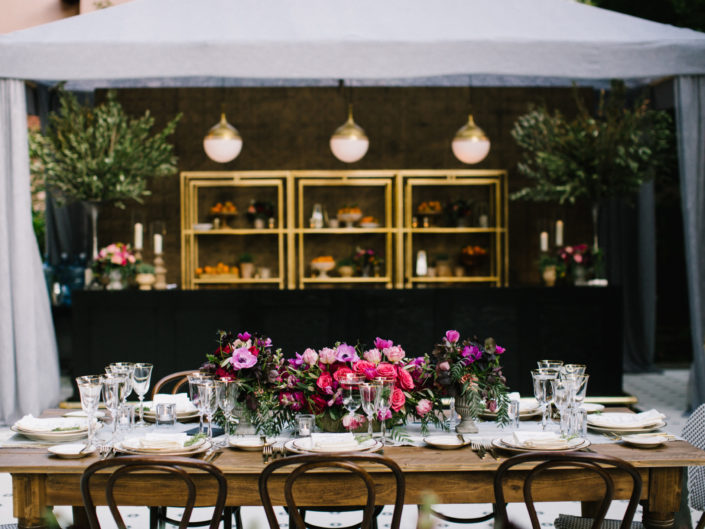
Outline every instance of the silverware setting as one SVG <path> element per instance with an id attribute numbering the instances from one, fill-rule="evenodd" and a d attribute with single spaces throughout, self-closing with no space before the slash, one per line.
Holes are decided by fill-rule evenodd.
<path id="1" fill-rule="evenodd" d="M 103 460 L 107 459 L 111 457 L 115 454 L 115 450 L 113 446 L 106 444 L 102 444 L 104 445 L 99 445 L 98 450 L 100 459 Z"/>

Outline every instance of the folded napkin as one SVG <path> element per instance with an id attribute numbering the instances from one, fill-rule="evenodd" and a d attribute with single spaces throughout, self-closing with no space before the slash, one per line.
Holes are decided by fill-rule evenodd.
<path id="1" fill-rule="evenodd" d="M 141 448 L 154 449 L 179 449 L 184 448 L 184 443 L 189 440 L 189 436 L 184 433 L 150 433 L 139 439 L 139 445 Z"/>
<path id="2" fill-rule="evenodd" d="M 68 418 L 64 417 L 50 418 L 37 418 L 30 414 L 25 416 L 15 423 L 15 427 L 19 429 L 34 432 L 55 432 L 78 430 L 87 428 L 88 424 L 86 418 Z"/>
<path id="3" fill-rule="evenodd" d="M 180 393 L 176 394 L 155 394 L 153 400 L 153 410 L 156 409 L 156 404 L 163 403 L 174 403 L 176 413 L 185 413 L 197 411 L 197 407 L 192 403 L 186 393 Z"/>
<path id="4" fill-rule="evenodd" d="M 515 445 L 527 448 L 548 449 L 553 449 L 566 447 L 569 442 L 562 438 L 556 432 L 518 432 L 513 433 L 513 438 Z"/>
<path id="5" fill-rule="evenodd" d="M 612 412 L 588 415 L 588 423 L 596 426 L 609 428 L 614 427 L 621 427 L 636 428 L 652 426 L 661 422 L 665 419 L 665 415 L 659 412 L 655 408 L 647 411 L 636 414 L 632 413 Z"/>
<path id="6" fill-rule="evenodd" d="M 534 398 L 525 398 L 520 400 L 520 413 L 524 412 L 528 412 L 537 410 L 539 406 L 537 400 Z"/>
<path id="7" fill-rule="evenodd" d="M 356 450 L 359 448 L 359 444 L 356 440 L 351 432 L 345 433 L 311 433 L 311 439 L 312 449 L 323 451 L 347 451 Z"/>

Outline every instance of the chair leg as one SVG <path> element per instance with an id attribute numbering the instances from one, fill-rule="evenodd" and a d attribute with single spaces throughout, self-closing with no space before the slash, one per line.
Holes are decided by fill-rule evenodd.
<path id="1" fill-rule="evenodd" d="M 697 524 L 696 529 L 704 529 L 705 527 L 705 512 L 703 512 L 703 514 Z"/>
<path id="2" fill-rule="evenodd" d="M 240 508 L 239 506 L 234 508 L 235 522 L 236 529 L 244 529 L 242 520 L 241 511 L 241 506 Z"/>
<path id="3" fill-rule="evenodd" d="M 226 529 L 232 529 L 232 520 L 233 508 L 231 507 L 225 507 L 222 514 L 223 528 Z"/>

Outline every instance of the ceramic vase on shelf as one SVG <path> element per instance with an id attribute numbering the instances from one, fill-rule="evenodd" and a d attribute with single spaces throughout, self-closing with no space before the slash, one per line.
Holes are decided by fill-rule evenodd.
<path id="1" fill-rule="evenodd" d="M 252 279 L 254 276 L 254 269 L 255 271 L 254 263 L 248 262 L 241 262 L 240 267 L 241 275 L 243 279 Z"/>
<path id="2" fill-rule="evenodd" d="M 455 409 L 462 419 L 456 427 L 456 432 L 463 434 L 469 434 L 478 433 L 478 428 L 474 421 L 472 414 L 472 409 L 471 409 L 469 400 L 465 395 L 460 395 L 455 398 Z"/>
<path id="3" fill-rule="evenodd" d="M 107 286 L 107 290 L 122 290 L 124 287 L 123 277 L 120 270 L 111 270 L 108 275 L 109 281 Z"/>

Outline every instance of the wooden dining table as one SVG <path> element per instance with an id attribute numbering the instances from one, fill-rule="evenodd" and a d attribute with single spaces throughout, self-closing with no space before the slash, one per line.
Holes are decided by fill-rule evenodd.
<path id="1" fill-rule="evenodd" d="M 483 459 L 469 447 L 447 450 L 410 446 L 386 446 L 383 454 L 396 461 L 404 472 L 406 483 L 405 504 L 420 504 L 428 492 L 433 492 L 441 504 L 494 503 L 493 483 L 494 473 L 503 459 L 512 455 L 498 452 L 499 460 L 487 455 Z M 75 524 L 80 527 L 84 521 L 79 483 L 82 473 L 98 456 L 89 456 L 79 459 L 60 459 L 50 455 L 44 447 L 18 448 L 0 448 L 0 472 L 8 472 L 12 475 L 13 511 L 20 529 L 44 528 L 52 506 L 63 505 L 74 506 Z M 655 529 L 671 527 L 680 504 L 682 477 L 688 466 L 705 465 L 705 452 L 681 440 L 673 440 L 657 448 L 645 449 L 633 448 L 620 443 L 593 444 L 590 449 L 596 453 L 617 457 L 632 463 L 639 471 L 643 479 L 642 501 L 644 526 Z M 584 515 L 590 516 L 603 494 L 602 480 L 592 472 L 582 469 L 556 469 L 534 482 L 534 501 L 581 501 Z M 258 478 L 265 465 L 261 453 L 226 449 L 214 463 L 225 473 L 228 483 L 227 506 L 261 506 L 258 490 Z M 308 506 L 349 506 L 363 503 L 363 488 L 357 478 L 335 470 L 322 470 L 306 477 L 297 492 L 297 501 Z M 147 473 L 129 477 L 117 496 L 119 505 L 178 505 L 183 493 L 163 475 Z M 372 469 L 375 474 L 378 504 L 393 504 L 394 484 L 392 475 L 385 471 Z M 527 467 L 516 467 L 505 483 L 505 497 L 508 502 L 523 502 L 523 475 Z M 214 486 L 205 475 L 196 475 L 199 486 L 197 505 L 211 505 L 215 496 Z M 615 499 L 628 499 L 631 492 L 631 479 L 614 470 Z M 284 505 L 283 475 L 276 475 L 272 487 L 272 499 L 275 504 Z M 95 482 L 96 493 L 105 485 L 105 479 Z M 94 494 L 97 504 L 104 504 L 104 495 Z"/>

